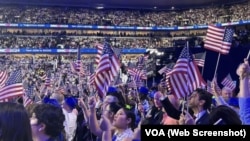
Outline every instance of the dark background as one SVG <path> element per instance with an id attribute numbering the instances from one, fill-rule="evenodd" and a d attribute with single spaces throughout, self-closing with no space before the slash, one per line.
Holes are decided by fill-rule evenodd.
<path id="1" fill-rule="evenodd" d="M 237 81 L 237 86 L 235 92 L 237 94 L 239 89 L 238 88 L 238 77 L 236 74 L 236 70 L 240 63 L 243 63 L 244 58 L 246 58 L 248 54 L 250 47 L 238 47 L 240 48 L 235 47 L 231 47 L 229 54 L 225 55 L 221 54 L 220 57 L 218 66 L 217 71 L 217 81 L 221 88 L 222 88 L 221 81 L 230 73 L 231 76 L 233 80 Z M 215 73 L 215 69 L 218 57 L 219 57 L 219 53 L 202 48 L 190 48 L 190 52 L 193 54 L 202 52 L 206 52 L 205 64 L 203 72 L 203 77 L 205 81 L 210 80 L 211 82 L 213 78 Z M 175 47 L 177 48 L 173 48 L 165 49 L 165 52 L 165 56 L 159 57 L 161 60 L 162 65 L 157 66 L 156 69 L 155 76 L 155 80 L 158 84 L 159 83 L 162 76 L 158 74 L 158 72 L 157 71 L 163 67 L 164 67 L 163 63 L 164 64 L 171 62 L 168 58 L 169 53 L 170 54 L 174 54 L 173 62 L 176 62 L 183 48 L 184 47 Z M 152 86 L 153 77 L 148 78 L 148 87 Z M 202 68 L 200 67 L 199 66 L 200 72 L 202 72 Z M 161 49 L 162 52 L 164 49 Z"/>

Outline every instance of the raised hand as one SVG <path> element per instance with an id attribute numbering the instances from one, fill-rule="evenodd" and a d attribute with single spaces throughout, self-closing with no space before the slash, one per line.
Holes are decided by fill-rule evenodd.
<path id="1" fill-rule="evenodd" d="M 245 77 L 250 75 L 250 70 L 249 63 L 247 59 L 244 59 L 244 63 L 241 63 L 237 69 L 236 73 L 241 79 L 245 78 Z"/>

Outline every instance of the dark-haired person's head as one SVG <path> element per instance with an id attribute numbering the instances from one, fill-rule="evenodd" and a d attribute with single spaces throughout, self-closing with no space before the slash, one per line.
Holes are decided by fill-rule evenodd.
<path id="1" fill-rule="evenodd" d="M 205 90 L 199 88 L 194 91 L 193 92 L 189 97 L 189 99 L 188 106 L 193 110 L 197 110 L 198 108 L 199 112 L 201 110 L 210 110 L 212 102 L 212 94 L 211 94 Z"/>
<path id="2" fill-rule="evenodd" d="M 104 104 L 107 104 L 112 102 L 116 102 L 120 104 L 121 106 L 125 106 L 125 100 L 123 96 L 122 97 L 122 93 L 117 90 L 117 89 L 113 87 L 109 87 L 109 88 L 104 100 Z"/>
<path id="3" fill-rule="evenodd" d="M 223 105 L 221 105 L 216 107 L 211 111 L 210 116 L 209 124 L 210 122 L 210 124 L 223 125 L 242 125 L 242 121 L 240 119 L 239 115 L 230 107 Z"/>
<path id="4" fill-rule="evenodd" d="M 121 105 L 120 105 L 116 102 L 111 102 L 111 103 L 106 105 L 103 110 L 103 115 L 104 115 L 109 118 L 110 121 L 112 122 L 114 118 L 114 117 L 118 110 L 122 108 Z"/>
<path id="5" fill-rule="evenodd" d="M 128 128 L 134 129 L 135 125 L 135 116 L 134 112 L 125 108 L 120 108 L 117 112 L 114 118 L 113 122 L 113 126 L 117 128 L 118 129 L 126 130 Z"/>
<path id="6" fill-rule="evenodd" d="M 33 110 L 32 116 L 30 119 L 30 123 L 32 128 L 33 138 L 34 139 L 42 139 L 46 140 L 60 136 L 64 129 L 64 127 L 63 123 L 65 119 L 65 117 L 63 113 L 62 108 L 59 107 L 51 104 L 38 104 Z"/>
<path id="7" fill-rule="evenodd" d="M 32 135 L 30 123 L 28 114 L 23 105 L 15 103 L 0 103 L 0 141 L 32 141 Z"/>

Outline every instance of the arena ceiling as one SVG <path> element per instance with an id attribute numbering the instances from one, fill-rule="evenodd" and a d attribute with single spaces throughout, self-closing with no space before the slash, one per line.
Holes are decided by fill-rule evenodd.
<path id="1" fill-rule="evenodd" d="M 120 8 L 141 9 L 161 9 L 170 10 L 174 7 L 175 9 L 190 8 L 204 6 L 208 5 L 212 5 L 232 3 L 246 1 L 248 0 L 0 0 L 0 3 L 5 4 L 23 4 L 28 5 L 26 4 L 38 5 L 42 5 L 63 6 L 70 6 L 85 7 L 98 8 L 96 7 L 113 8 Z"/>

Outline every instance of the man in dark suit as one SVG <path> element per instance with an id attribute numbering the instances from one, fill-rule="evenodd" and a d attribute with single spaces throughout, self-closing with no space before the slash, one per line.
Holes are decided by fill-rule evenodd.
<path id="1" fill-rule="evenodd" d="M 203 89 L 196 89 L 190 96 L 188 100 L 188 106 L 194 113 L 194 120 L 196 125 L 204 125 L 209 124 L 209 112 L 212 102 L 212 94 Z"/>

